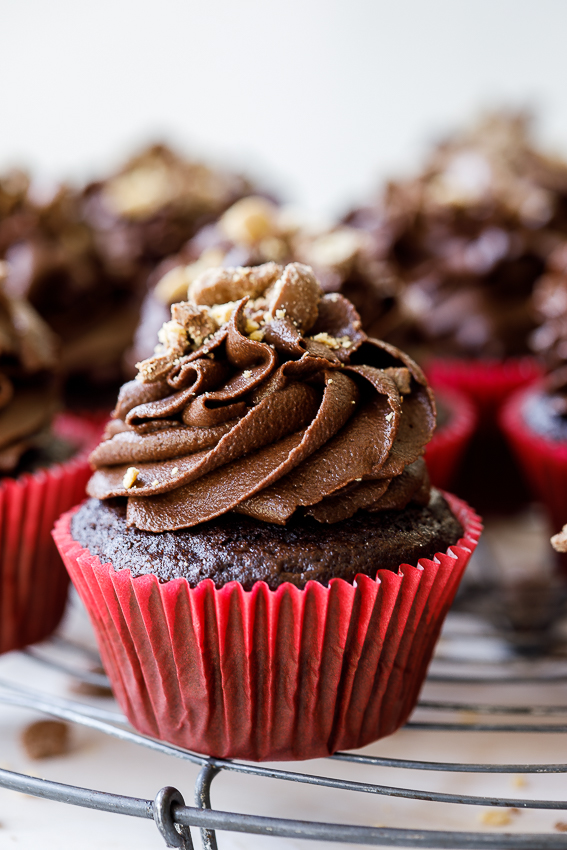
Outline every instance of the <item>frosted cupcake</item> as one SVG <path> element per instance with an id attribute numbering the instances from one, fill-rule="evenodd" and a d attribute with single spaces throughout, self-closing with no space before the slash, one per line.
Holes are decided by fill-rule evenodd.
<path id="1" fill-rule="evenodd" d="M 420 369 L 396 347 L 366 337 L 354 307 L 339 294 L 325 295 L 309 266 L 267 264 L 256 268 L 211 269 L 192 284 L 189 301 L 175 304 L 154 356 L 139 364 L 138 379 L 123 386 L 106 438 L 90 457 L 96 470 L 89 484 L 90 502 L 60 520 L 54 536 L 92 619 L 116 695 L 136 728 L 190 748 L 217 755 L 258 759 L 307 758 L 366 743 L 395 730 L 411 712 L 445 613 L 479 532 L 478 518 L 459 500 L 431 490 L 422 454 L 435 424 L 434 398 Z"/>

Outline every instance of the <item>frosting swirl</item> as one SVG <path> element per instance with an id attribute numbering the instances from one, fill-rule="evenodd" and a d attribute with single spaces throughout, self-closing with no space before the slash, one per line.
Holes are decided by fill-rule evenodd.
<path id="1" fill-rule="evenodd" d="M 190 527 L 232 510 L 266 521 L 285 524 L 299 509 L 320 522 L 337 522 L 360 510 L 401 509 L 412 500 L 425 504 L 430 497 L 426 468 L 421 457 L 435 425 L 434 399 L 421 370 L 409 357 L 387 343 L 367 338 L 353 305 L 338 293 L 324 294 L 310 267 L 295 262 L 283 267 L 273 262 L 251 268 L 218 268 L 207 271 L 191 284 L 188 301 L 172 305 L 172 320 L 163 325 L 155 355 L 139 364 L 138 378 L 123 386 L 104 439 L 90 457 L 95 470 L 87 492 L 95 498 L 128 497 L 128 524 L 154 532 Z"/>

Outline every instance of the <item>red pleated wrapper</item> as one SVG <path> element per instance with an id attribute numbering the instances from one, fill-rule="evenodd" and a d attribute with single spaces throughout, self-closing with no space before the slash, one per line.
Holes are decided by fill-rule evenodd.
<path id="1" fill-rule="evenodd" d="M 210 579 L 193 588 L 182 578 L 160 584 L 154 574 L 132 578 L 130 570 L 115 571 L 111 564 L 103 564 L 73 539 L 69 529 L 74 510 L 59 519 L 53 535 L 72 579 L 91 617 L 104 665 L 116 697 L 132 725 L 145 734 L 212 756 L 261 760 L 304 759 L 329 755 L 339 749 L 357 748 L 397 730 L 413 709 L 445 615 L 482 529 L 479 518 L 465 503 L 448 494 L 449 505 L 464 527 L 464 538 L 434 560 L 421 559 L 416 567 L 401 565 L 398 573 L 379 569 L 376 580 L 360 574 L 354 586 L 337 577 L 327 587 L 311 580 L 303 590 L 285 582 L 274 591 L 259 581 L 247 592 L 236 581 L 217 589 Z"/>
<path id="2" fill-rule="evenodd" d="M 71 414 L 61 414 L 54 419 L 53 429 L 55 434 L 76 444 L 79 448 L 78 454 L 66 462 L 13 479 L 5 478 L 0 483 L 0 653 L 20 648 L 43 639 L 55 629 L 61 619 L 65 606 L 69 582 L 69 578 L 51 536 L 53 524 L 58 516 L 84 498 L 86 483 L 91 473 L 87 458 L 95 439 L 95 433 L 90 424 Z"/>
<path id="3" fill-rule="evenodd" d="M 556 532 L 567 522 L 567 444 L 549 438 L 532 430 L 526 423 L 523 414 L 523 408 L 531 394 L 536 394 L 541 388 L 539 384 L 515 393 L 501 410 L 500 424 L 533 490 L 535 496 L 545 504 Z"/>
<path id="4" fill-rule="evenodd" d="M 428 379 L 434 386 L 446 386 L 456 389 L 469 397 L 477 409 L 481 426 L 493 427 L 496 423 L 497 414 L 503 402 L 515 391 L 541 377 L 543 370 L 541 364 L 533 357 L 483 360 L 447 359 L 437 358 L 430 361 L 425 368 Z"/>
<path id="5" fill-rule="evenodd" d="M 437 428 L 426 448 L 425 458 L 432 484 L 436 487 L 443 489 L 450 487 L 460 466 L 463 456 L 477 424 L 477 414 L 474 406 L 467 396 L 453 389 L 433 386 L 438 401 L 448 410 L 449 420 L 442 426 Z"/>

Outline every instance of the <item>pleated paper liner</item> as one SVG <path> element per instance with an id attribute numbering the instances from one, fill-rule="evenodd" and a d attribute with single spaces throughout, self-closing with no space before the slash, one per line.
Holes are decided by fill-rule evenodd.
<path id="1" fill-rule="evenodd" d="M 451 486 L 458 471 L 465 451 L 475 429 L 477 421 L 476 409 L 467 396 L 453 389 L 442 387 L 438 388 L 433 386 L 438 403 L 438 407 L 443 404 L 448 414 L 448 420 L 444 425 L 438 426 L 426 448 L 425 458 L 432 484 L 440 489 L 447 489 Z"/>
<path id="2" fill-rule="evenodd" d="M 192 589 L 184 578 L 161 584 L 153 574 L 132 578 L 130 570 L 115 571 L 74 541 L 69 528 L 74 510 L 59 519 L 53 536 L 72 579 L 90 615 L 114 693 L 132 725 L 145 734 L 212 756 L 261 760 L 305 759 L 329 755 L 339 749 L 357 748 L 395 731 L 407 718 L 413 708 L 445 616 L 481 530 L 480 518 L 463 502 L 449 494 L 446 499 L 464 527 L 464 538 L 433 560 L 421 559 L 417 566 L 401 565 L 398 572 L 379 570 L 376 580 L 360 574 L 354 586 L 337 577 L 326 587 L 312 580 L 302 590 L 287 582 L 272 590 L 262 581 L 247 592 L 235 581 L 217 590 L 210 579 Z"/>
<path id="3" fill-rule="evenodd" d="M 519 357 L 502 360 L 493 359 L 483 360 L 472 360 L 453 358 L 448 359 L 440 358 L 433 359 L 424 367 L 428 378 L 434 386 L 446 386 L 459 391 L 468 396 L 478 410 L 480 427 L 494 427 L 499 409 L 504 401 L 515 391 L 541 377 L 543 369 L 540 363 L 533 357 Z"/>
<path id="4" fill-rule="evenodd" d="M 90 425 L 72 414 L 61 414 L 54 419 L 53 430 L 56 435 L 77 445 L 78 454 L 67 461 L 33 473 L 22 474 L 16 479 L 4 478 L 0 483 L 0 653 L 20 648 L 45 638 L 56 628 L 63 614 L 70 580 L 51 537 L 53 524 L 59 515 L 84 498 L 86 483 L 91 473 L 88 463 L 88 452 L 93 446 L 94 433 Z"/>
<path id="5" fill-rule="evenodd" d="M 534 494 L 546 507 L 552 523 L 554 532 L 558 532 L 567 521 L 567 444 L 549 438 L 532 430 L 526 423 L 523 413 L 526 402 L 531 395 L 537 393 L 541 385 L 537 385 L 518 392 L 512 396 L 501 411 L 500 422 L 519 464 L 531 486 Z"/>

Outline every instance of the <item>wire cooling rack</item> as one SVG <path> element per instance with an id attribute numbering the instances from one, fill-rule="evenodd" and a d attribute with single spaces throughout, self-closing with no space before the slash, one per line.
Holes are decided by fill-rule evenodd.
<path id="1" fill-rule="evenodd" d="M 462 795 L 315 775 L 302 771 L 300 762 L 296 771 L 261 765 L 206 757 L 136 733 L 120 713 L 39 692 L 10 681 L 0 681 L 0 703 L 34 710 L 199 766 L 194 805 L 187 805 L 177 788 L 162 787 L 153 800 L 130 797 L 51 781 L 0 769 L 0 787 L 55 801 L 140 818 L 153 819 L 167 847 L 194 848 L 191 827 L 199 830 L 203 850 L 217 849 L 217 831 L 224 830 L 261 835 L 386 847 L 455 848 L 502 848 L 532 850 L 567 847 L 567 834 L 539 833 L 499 833 L 406 829 L 303 821 L 215 810 L 211 805 L 211 783 L 223 771 L 237 772 L 242 778 L 253 776 L 361 793 L 423 801 L 504 808 L 567 811 L 567 800 L 527 799 Z M 421 701 L 406 729 L 475 734 L 482 732 L 557 734 L 567 732 L 567 705 L 510 705 L 506 700 L 490 704 L 447 699 Z M 508 659 L 481 663 L 473 654 L 455 663 L 455 656 L 436 657 L 427 681 L 448 687 L 473 690 L 481 686 L 498 691 L 497 685 L 532 685 L 537 693 L 538 686 L 567 684 L 567 659 L 555 647 L 555 658 L 520 658 L 512 654 Z M 427 761 L 379 757 L 354 753 L 336 753 L 331 759 L 334 771 L 344 763 L 385 768 L 465 774 L 566 774 L 567 764 L 487 764 Z M 58 637 L 45 646 L 28 649 L 26 654 L 41 663 L 92 685 L 107 686 L 106 677 L 77 665 L 77 647 Z M 459 642 L 459 614 L 452 614 L 452 635 L 444 643 Z M 447 714 L 460 714 L 459 723 L 446 720 Z M 85 655 L 84 662 L 96 660 Z"/>

